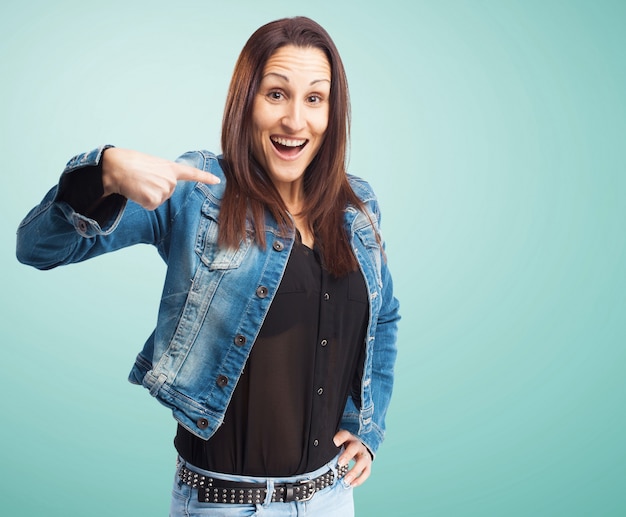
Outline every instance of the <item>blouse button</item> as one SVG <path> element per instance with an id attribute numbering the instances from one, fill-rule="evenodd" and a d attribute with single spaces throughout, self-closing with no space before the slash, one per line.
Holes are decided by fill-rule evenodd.
<path id="1" fill-rule="evenodd" d="M 313 444 L 316 448 L 319 444 L 319 442 L 316 438 L 313 443 Z"/>
<path id="2" fill-rule="evenodd" d="M 223 375 L 219 375 L 216 382 L 218 386 L 223 387 L 227 386 L 228 384 L 228 379 L 227 377 Z"/>
<path id="3" fill-rule="evenodd" d="M 198 428 L 201 429 L 205 429 L 208 427 L 209 423 L 207 419 L 205 418 L 199 418 L 196 423 Z"/>
<path id="4" fill-rule="evenodd" d="M 237 335 L 234 340 L 235 344 L 239 346 L 243 346 L 246 342 L 246 337 L 242 335 Z"/>
<path id="5" fill-rule="evenodd" d="M 280 241 L 275 241 L 273 244 L 273 249 L 276 251 L 282 251 L 284 248 L 284 244 Z"/>
<path id="6" fill-rule="evenodd" d="M 322 395 L 323 391 L 323 388 L 321 387 L 317 390 L 317 394 L 320 395 Z"/>
<path id="7" fill-rule="evenodd" d="M 325 347 L 328 343 L 329 342 L 325 339 L 323 339 L 320 343 L 322 347 Z"/>
<path id="8" fill-rule="evenodd" d="M 267 297 L 268 293 L 268 288 L 265 286 L 259 286 L 256 290 L 256 294 L 259 298 L 263 298 Z"/>
<path id="9" fill-rule="evenodd" d="M 328 301 L 330 297 L 329 293 L 324 293 L 323 298 L 326 301 Z"/>

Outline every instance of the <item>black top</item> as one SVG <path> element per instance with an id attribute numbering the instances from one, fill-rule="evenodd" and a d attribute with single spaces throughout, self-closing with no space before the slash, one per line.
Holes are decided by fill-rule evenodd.
<path id="1" fill-rule="evenodd" d="M 207 442 L 179 425 L 174 444 L 182 458 L 199 468 L 228 474 L 262 476 L 291 476 L 315 470 L 331 460 L 339 452 L 332 439 L 337 431 L 347 398 L 352 392 L 358 401 L 364 356 L 364 340 L 368 316 L 368 301 L 366 285 L 359 270 L 339 279 L 332 276 L 322 267 L 318 253 L 296 242 L 290 257 L 281 283 L 228 406 L 223 424 Z"/>

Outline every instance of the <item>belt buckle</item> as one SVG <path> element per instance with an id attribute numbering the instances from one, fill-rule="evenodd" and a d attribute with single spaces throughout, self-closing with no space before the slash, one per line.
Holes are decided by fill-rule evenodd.
<path id="1" fill-rule="evenodd" d="M 315 495 L 316 491 L 316 485 L 314 480 L 303 480 L 298 483 L 301 485 L 307 485 L 306 495 L 305 496 L 298 499 L 299 502 L 308 501 Z"/>

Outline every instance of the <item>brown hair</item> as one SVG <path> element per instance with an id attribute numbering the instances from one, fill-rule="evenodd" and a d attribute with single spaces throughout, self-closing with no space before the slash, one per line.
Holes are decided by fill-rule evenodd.
<path id="1" fill-rule="evenodd" d="M 253 102 L 259 88 L 264 67 L 268 60 L 279 48 L 289 45 L 318 48 L 325 53 L 331 67 L 331 91 L 329 99 L 329 120 L 323 143 L 304 173 L 305 204 L 302 212 L 307 214 L 326 268 L 337 277 L 357 269 L 358 264 L 351 250 L 343 224 L 345 207 L 349 204 L 363 210 L 362 204 L 350 186 L 346 172 L 346 163 L 350 121 L 350 105 L 346 74 L 339 54 L 330 36 L 319 24 L 304 16 L 276 20 L 261 27 L 254 32 L 245 45 L 236 63 L 226 102 L 222 126 L 222 149 L 224 157 L 224 170 L 227 180 L 220 213 L 219 243 L 227 247 L 236 247 L 246 233 L 246 214 L 250 213 L 255 231 L 255 240 L 260 246 L 265 247 L 264 217 L 266 208 L 283 230 L 293 229 L 293 225 L 283 201 L 268 175 L 253 156 L 251 124 Z"/>

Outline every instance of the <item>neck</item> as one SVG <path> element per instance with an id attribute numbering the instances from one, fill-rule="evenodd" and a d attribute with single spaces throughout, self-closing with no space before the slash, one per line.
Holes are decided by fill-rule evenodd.
<path id="1" fill-rule="evenodd" d="M 308 216 L 303 212 L 304 200 L 304 193 L 301 180 L 287 185 L 277 185 L 279 192 L 288 211 L 292 217 L 296 227 L 301 237 L 302 243 L 311 248 L 313 247 L 314 240 L 314 236 Z"/>
<path id="2" fill-rule="evenodd" d="M 299 233 L 303 244 L 312 249 L 314 242 L 314 234 L 311 228 L 310 223 L 308 219 L 304 214 L 297 212 L 290 212 L 290 213 L 294 222 L 295 226 Z"/>

